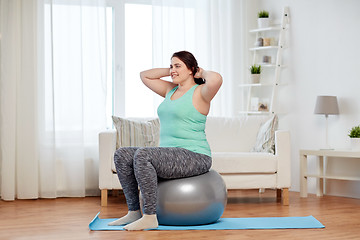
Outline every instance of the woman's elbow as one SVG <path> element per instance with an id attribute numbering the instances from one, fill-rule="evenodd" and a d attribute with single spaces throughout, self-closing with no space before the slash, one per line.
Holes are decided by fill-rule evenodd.
<path id="1" fill-rule="evenodd" d="M 223 80 L 222 76 L 221 75 L 217 73 L 211 80 L 209 78 L 209 81 L 206 81 L 207 87 L 209 89 L 211 89 L 211 91 L 217 92 L 220 88 L 222 84 Z"/>
<path id="2" fill-rule="evenodd" d="M 143 72 L 140 72 L 140 78 L 143 83 L 146 79 L 146 76 L 145 71 L 141 71 Z"/>
<path id="3" fill-rule="evenodd" d="M 223 80 L 222 76 L 218 73 L 216 73 L 216 78 L 215 76 L 216 81 L 215 79 L 214 84 L 218 86 L 220 89 L 221 84 L 222 86 Z"/>
<path id="4" fill-rule="evenodd" d="M 144 71 L 141 71 L 139 75 L 141 79 L 144 77 Z"/>

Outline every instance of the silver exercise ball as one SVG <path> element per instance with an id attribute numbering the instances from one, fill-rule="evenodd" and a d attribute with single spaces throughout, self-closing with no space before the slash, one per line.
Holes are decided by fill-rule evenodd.
<path id="1" fill-rule="evenodd" d="M 213 170 L 211 170 L 204 174 L 197 176 L 185 178 L 165 180 L 160 180 L 158 184 L 157 215 L 159 224 L 166 225 L 199 225 L 212 223 L 217 221 L 223 213 L 227 203 L 227 191 L 226 186 L 220 174 Z"/>

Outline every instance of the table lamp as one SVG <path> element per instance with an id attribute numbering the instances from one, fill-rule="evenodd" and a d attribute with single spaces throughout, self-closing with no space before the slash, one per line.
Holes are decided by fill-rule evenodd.
<path id="1" fill-rule="evenodd" d="M 328 115 L 338 115 L 339 113 L 338 105 L 336 96 L 317 96 L 316 104 L 314 112 L 316 114 L 324 114 L 326 119 L 326 149 L 331 149 L 328 142 Z"/>

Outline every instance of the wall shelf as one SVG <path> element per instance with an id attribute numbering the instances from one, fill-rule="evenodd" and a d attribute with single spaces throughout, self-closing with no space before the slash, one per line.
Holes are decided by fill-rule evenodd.
<path id="1" fill-rule="evenodd" d="M 279 25 L 277 26 L 273 26 L 265 28 L 261 28 L 253 29 L 248 32 L 252 33 L 255 33 L 269 31 L 278 31 L 282 29 L 283 28 Z"/>
<path id="2" fill-rule="evenodd" d="M 242 114 L 253 115 L 267 115 L 270 113 L 267 111 L 241 111 L 238 113 Z"/>
<path id="3" fill-rule="evenodd" d="M 280 47 L 278 46 L 263 46 L 259 47 L 255 47 L 248 49 L 251 51 L 257 51 L 266 50 L 273 49 L 277 49 Z"/>
<path id="4" fill-rule="evenodd" d="M 239 87 L 255 87 L 270 86 L 274 86 L 275 83 L 249 83 L 247 84 L 240 84 Z"/>
<path id="5" fill-rule="evenodd" d="M 240 84 L 239 87 L 243 89 L 244 93 L 247 98 L 246 107 L 245 111 L 241 111 L 241 113 L 252 114 L 278 114 L 278 108 L 275 112 L 276 106 L 275 108 L 277 94 L 280 81 L 281 71 L 284 67 L 282 64 L 282 58 L 285 40 L 285 33 L 288 28 L 289 20 L 289 7 L 284 7 L 280 26 L 276 25 L 265 28 L 252 29 L 249 32 L 254 41 L 254 46 L 249 47 L 248 49 L 252 55 L 252 61 L 251 65 L 260 65 L 263 70 L 260 75 L 260 83 L 250 83 Z M 270 46 L 257 46 L 258 44 L 262 45 L 265 41 L 266 38 L 266 43 L 270 43 Z M 282 85 L 284 85 L 282 80 Z"/>

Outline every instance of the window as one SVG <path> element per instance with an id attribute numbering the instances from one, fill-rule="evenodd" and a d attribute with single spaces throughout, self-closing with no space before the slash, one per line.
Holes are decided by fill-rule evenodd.
<path id="1" fill-rule="evenodd" d="M 86 88 L 86 81 L 106 81 L 106 106 L 107 128 L 112 126 L 112 115 L 131 117 L 149 117 L 156 116 L 156 107 L 154 107 L 154 101 L 156 97 L 141 81 L 139 75 L 140 71 L 152 68 L 152 8 L 150 0 L 106 0 L 106 5 L 102 5 L 95 1 L 54 0 L 45 3 L 44 7 L 45 55 L 45 76 L 46 80 L 45 99 L 53 99 L 44 103 L 45 112 L 50 113 L 45 124 L 52 128 L 53 121 L 57 122 L 57 126 L 63 129 L 79 128 L 74 123 L 73 114 L 81 114 L 78 110 L 82 108 L 81 104 L 89 98 L 98 91 L 102 91 L 103 87 L 92 84 L 92 89 Z M 53 118 L 53 107 L 58 110 Z M 65 106 L 64 100 L 72 102 Z M 58 117 L 62 119 L 53 119 Z"/>
<path id="2" fill-rule="evenodd" d="M 89 112 L 94 111 L 100 112 L 100 106 L 96 109 L 91 107 L 96 104 L 104 104 L 102 93 L 106 96 L 106 127 L 112 128 L 112 115 L 127 117 L 155 117 L 157 105 L 161 102 L 161 98 L 149 90 L 140 80 L 139 73 L 143 70 L 152 68 L 154 64 L 168 66 L 166 62 L 168 52 L 186 45 L 190 50 L 195 48 L 195 43 L 192 37 L 186 36 L 195 36 L 195 9 L 186 5 L 171 2 L 170 7 L 164 11 L 160 8 L 155 8 L 160 14 L 156 14 L 156 21 L 153 15 L 154 10 L 151 0 L 107 0 L 103 1 L 84 0 L 80 1 L 64 0 L 53 0 L 45 5 L 44 27 L 45 35 L 45 78 L 49 80 L 45 92 L 54 98 L 50 101 L 45 101 L 45 112 L 52 112 L 55 107 L 57 112 L 48 117 L 50 129 L 55 121 L 57 125 L 65 124 L 61 128 L 68 129 L 74 127 L 74 117 L 77 113 L 78 125 L 84 124 L 84 120 L 98 118 L 98 124 L 105 113 L 95 114 Z M 153 43 L 154 22 L 161 20 L 162 14 L 166 17 L 172 15 L 172 21 L 165 21 L 161 28 L 164 34 L 157 36 L 157 40 Z M 174 31 L 184 32 L 183 37 L 172 39 L 162 39 L 163 35 L 174 36 Z M 158 48 L 157 52 L 160 57 L 155 58 L 153 51 L 155 44 Z M 90 109 L 83 108 L 90 101 Z M 64 117 L 65 119 L 53 119 L 57 117 Z M 89 81 L 92 87 L 86 87 Z M 177 21 L 184 24 L 176 25 Z M 100 78 L 102 83 L 97 84 Z M 174 25 L 178 29 L 172 29 Z M 64 98 L 68 103 L 64 104 Z M 167 51 L 162 51 L 163 47 Z M 55 88 L 58 92 L 54 93 Z"/>
<path id="3" fill-rule="evenodd" d="M 112 22 L 108 21 L 114 33 L 113 38 L 114 68 L 112 85 L 113 103 L 111 107 L 112 114 L 120 116 L 131 117 L 151 117 L 156 116 L 156 110 L 154 103 L 156 97 L 141 81 L 139 75 L 142 70 L 152 68 L 152 10 L 151 1 L 114 1 L 112 6 Z"/>
<path id="4" fill-rule="evenodd" d="M 105 112 L 106 80 L 107 76 L 111 77 L 111 73 L 107 73 L 107 48 L 112 46 L 107 46 L 106 21 L 106 14 L 104 6 L 99 6 L 93 1 L 86 2 L 59 0 L 54 0 L 45 3 L 44 8 L 43 31 L 44 29 L 44 83 L 40 92 L 42 99 L 41 104 L 43 104 L 44 124 L 46 131 L 81 131 L 86 128 L 95 131 L 99 126 L 103 126 Z"/>
<path id="5" fill-rule="evenodd" d="M 140 81 L 139 72 L 152 67 L 152 9 L 151 5 L 135 4 L 125 4 L 125 116 L 130 117 L 135 117 L 154 116 L 154 94 Z"/>

